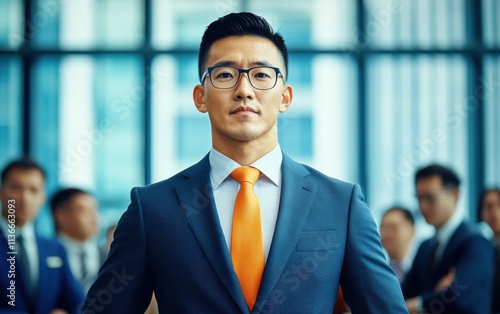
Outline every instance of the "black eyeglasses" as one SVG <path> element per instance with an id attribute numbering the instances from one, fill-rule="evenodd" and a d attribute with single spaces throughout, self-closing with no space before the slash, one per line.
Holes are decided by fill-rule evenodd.
<path id="1" fill-rule="evenodd" d="M 277 82 L 278 76 L 284 77 L 283 76 L 279 68 L 267 66 L 258 66 L 247 69 L 243 69 L 230 66 L 215 66 L 211 67 L 208 67 L 202 76 L 201 82 L 203 82 L 207 75 L 209 75 L 211 84 L 216 88 L 221 89 L 230 89 L 237 85 L 240 79 L 242 73 L 246 73 L 248 77 L 249 81 L 253 88 L 260 90 L 268 90 L 274 88 Z"/>
<path id="2" fill-rule="evenodd" d="M 449 188 L 442 188 L 444 189 L 437 190 L 433 192 L 426 194 L 419 195 L 415 195 L 419 203 L 420 202 L 426 202 L 430 204 L 432 204 L 436 203 L 439 197 L 443 194 L 451 191 L 451 189 Z"/>

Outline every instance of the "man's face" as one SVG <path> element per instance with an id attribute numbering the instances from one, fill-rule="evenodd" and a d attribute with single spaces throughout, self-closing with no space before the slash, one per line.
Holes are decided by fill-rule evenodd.
<path id="1" fill-rule="evenodd" d="M 386 212 L 382 220 L 381 227 L 381 238 L 382 244 L 392 259 L 402 259 L 406 253 L 413 238 L 414 234 L 414 227 L 404 216 L 402 212 L 397 210 Z"/>
<path id="2" fill-rule="evenodd" d="M 422 178 L 417 181 L 416 188 L 416 192 L 419 203 L 421 213 L 427 222 L 437 228 L 442 227 L 451 217 L 455 211 L 459 193 L 458 188 L 447 188 L 442 185 L 442 181 L 440 177 L 436 175 Z"/>
<path id="3" fill-rule="evenodd" d="M 193 92 L 193 99 L 198 110 L 203 113 L 208 112 L 212 129 L 212 139 L 214 148 L 222 151 L 235 143 L 244 141 L 262 145 L 271 149 L 277 145 L 277 118 L 279 113 L 287 110 L 292 98 L 292 90 L 290 86 L 285 84 L 280 75 L 274 88 L 269 90 L 256 90 L 251 86 L 247 75 L 242 73 L 238 84 L 230 89 L 218 89 L 213 87 L 208 76 L 204 80 L 203 85 L 197 85 Z M 277 67 L 283 72 L 284 66 L 281 54 L 275 45 L 269 39 L 253 36 L 231 36 L 214 42 L 209 51 L 207 63 L 207 67 L 223 64 L 245 69 L 261 65 Z"/>
<path id="4" fill-rule="evenodd" d="M 485 196 L 482 203 L 482 217 L 484 221 L 488 224 L 496 235 L 500 235 L 500 192 L 494 191 L 489 191 Z"/>
<path id="5" fill-rule="evenodd" d="M 2 204 L 2 215 L 7 218 L 8 212 L 8 204 L 12 204 L 8 200 L 14 200 L 16 225 L 20 227 L 33 220 L 37 215 L 45 200 L 45 194 L 44 190 L 45 182 L 43 175 L 38 169 L 17 169 L 15 168 L 9 171 L 4 183 L 0 189 L 0 196 Z"/>
<path id="6" fill-rule="evenodd" d="M 91 196 L 87 194 L 77 194 L 70 199 L 55 215 L 61 232 L 69 236 L 82 242 L 94 237 L 98 233 L 99 223 L 97 211 L 97 205 L 95 199 Z"/>

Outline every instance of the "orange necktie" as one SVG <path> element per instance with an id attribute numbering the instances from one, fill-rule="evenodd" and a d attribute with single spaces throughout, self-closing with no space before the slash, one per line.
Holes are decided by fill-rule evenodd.
<path id="1" fill-rule="evenodd" d="M 231 176 L 240 183 L 240 188 L 237 194 L 234 209 L 232 226 L 231 245 L 230 251 L 234 269 L 236 273 L 249 309 L 253 309 L 257 296 L 264 268 L 264 250 L 263 245 L 261 220 L 259 203 L 257 197 L 253 191 L 253 187 L 255 183 L 260 175 L 260 171 L 252 167 L 239 167 L 232 172 Z"/>

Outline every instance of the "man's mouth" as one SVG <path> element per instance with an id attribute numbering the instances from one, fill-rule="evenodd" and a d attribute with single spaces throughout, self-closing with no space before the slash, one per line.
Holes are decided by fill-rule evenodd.
<path id="1" fill-rule="evenodd" d="M 231 111 L 230 114 L 245 113 L 256 113 L 256 111 L 252 108 L 248 106 L 238 106 L 238 107 Z"/>

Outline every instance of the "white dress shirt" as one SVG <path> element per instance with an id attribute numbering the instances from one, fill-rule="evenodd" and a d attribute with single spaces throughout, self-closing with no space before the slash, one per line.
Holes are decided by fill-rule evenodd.
<path id="1" fill-rule="evenodd" d="M 440 228 L 436 230 L 435 238 L 439 241 L 439 244 L 436 253 L 436 261 L 439 261 L 441 257 L 451 238 L 463 220 L 463 215 L 457 211 L 455 211 L 451 218 Z"/>
<path id="2" fill-rule="evenodd" d="M 80 284 L 86 293 L 96 278 L 101 264 L 100 261 L 100 254 L 98 246 L 95 242 L 89 241 L 82 243 L 75 240 L 62 234 L 59 234 L 58 238 L 60 242 L 64 247 L 66 251 L 70 268 L 74 277 Z M 85 267 L 87 271 L 85 278 L 82 278 L 82 270 L 83 268 L 81 255 L 85 251 Z"/>
<path id="3" fill-rule="evenodd" d="M 463 215 L 456 210 L 450 219 L 440 228 L 436 230 L 434 238 L 439 242 L 436 252 L 435 259 L 438 265 L 439 261 L 451 238 L 463 220 Z M 417 308 L 419 311 L 423 311 L 423 301 L 421 296 L 417 296 Z"/>
<path id="4" fill-rule="evenodd" d="M 281 172 L 282 154 L 279 144 L 273 150 L 256 161 L 251 165 L 261 171 L 261 174 L 253 189 L 259 200 L 263 233 L 264 249 L 264 254 L 266 261 L 270 248 L 275 228 L 280 200 L 281 188 Z M 232 220 L 235 200 L 239 187 L 239 183 L 230 176 L 231 172 L 241 166 L 236 162 L 212 148 L 209 154 L 210 170 L 210 176 L 220 224 L 229 250 L 231 241 Z"/>
<path id="5" fill-rule="evenodd" d="M 26 252 L 29 262 L 29 266 L 31 275 L 31 279 L 35 287 L 38 287 L 39 275 L 39 261 L 38 248 L 36 236 L 33 222 L 28 222 L 22 227 L 15 226 L 15 234 L 17 239 L 22 235 Z M 0 227 L 3 233 L 7 238 L 9 228 L 7 222 L 3 216 L 0 220 Z"/>

